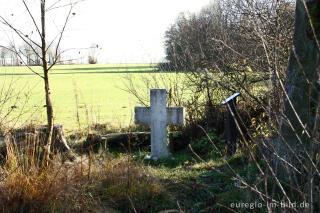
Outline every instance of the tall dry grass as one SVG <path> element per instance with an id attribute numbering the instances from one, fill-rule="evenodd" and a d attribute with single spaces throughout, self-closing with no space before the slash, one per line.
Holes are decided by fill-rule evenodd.
<path id="1" fill-rule="evenodd" d="M 157 208 L 159 200 L 164 200 L 169 198 L 166 192 L 159 182 L 151 176 L 147 169 L 142 166 L 139 163 L 131 161 L 130 156 L 125 155 L 115 158 L 108 154 L 104 153 L 104 156 L 91 154 L 84 156 L 79 156 L 72 162 L 62 162 L 63 154 L 59 154 L 52 156 L 52 160 L 48 166 L 42 166 L 42 156 L 43 150 L 39 148 L 37 140 L 25 141 L 23 148 L 16 143 L 11 141 L 7 141 L 6 157 L 0 166 L 0 212 L 107 212 L 116 209 L 122 212 L 150 212 Z"/>

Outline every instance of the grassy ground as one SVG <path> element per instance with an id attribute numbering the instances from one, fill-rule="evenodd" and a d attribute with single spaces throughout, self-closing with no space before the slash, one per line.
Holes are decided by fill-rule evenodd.
<path id="1" fill-rule="evenodd" d="M 244 153 L 236 153 L 232 158 L 218 157 L 216 152 L 202 157 L 205 161 L 199 159 L 188 149 L 173 153 L 174 159 L 164 159 L 160 161 L 144 160 L 145 151 L 137 151 L 130 153 L 112 152 L 100 150 L 98 154 L 92 153 L 88 155 L 77 156 L 73 162 L 60 162 L 61 155 L 56 155 L 51 165 L 43 169 L 38 166 L 38 158 L 24 154 L 22 158 L 18 156 L 18 152 L 10 149 L 6 163 L 0 165 L 0 173 L 2 177 L 0 181 L 0 212 L 39 212 L 64 212 L 161 212 L 230 212 L 230 204 L 235 203 L 245 202 L 251 199 L 252 194 L 246 189 L 241 189 L 233 177 L 235 176 L 225 163 L 228 162 L 237 173 L 252 183 L 258 174 L 256 167 L 252 165 Z M 249 212 L 249 208 L 232 209 L 237 212 Z M 256 209 L 255 212 L 263 212 L 263 209 Z"/>
<path id="2" fill-rule="evenodd" d="M 42 208 L 44 212 L 156 212 L 162 210 L 176 210 L 170 212 L 231 212 L 229 208 L 231 203 L 251 200 L 248 190 L 240 189 L 234 175 L 228 167 L 226 161 L 231 165 L 234 170 L 251 183 L 259 176 L 256 167 L 251 165 L 246 154 L 240 152 L 229 159 L 220 156 L 208 146 L 206 137 L 190 141 L 195 151 L 200 154 L 206 154 L 204 162 L 199 159 L 188 149 L 174 153 L 174 159 L 169 159 L 158 161 L 144 160 L 147 151 L 138 151 L 122 153 L 109 151 L 97 154 L 86 154 L 79 152 L 73 147 L 77 158 L 72 162 L 63 162 L 58 154 L 50 166 L 44 169 L 39 166 L 40 157 L 34 161 L 34 154 L 29 157 L 17 150 L 10 152 L 5 162 L 0 162 L 0 212 L 32 212 Z M 145 84 L 141 77 L 149 78 L 154 66 L 146 64 L 129 64 L 124 65 L 81 65 L 57 66 L 52 70 L 51 79 L 52 95 L 55 113 L 55 122 L 64 124 L 65 128 L 71 130 L 77 128 L 77 109 L 81 125 L 86 126 L 95 122 L 102 124 L 102 133 L 107 128 L 104 123 L 110 123 L 114 126 L 125 126 L 129 123 L 133 115 L 132 111 L 137 101 L 132 95 L 123 90 L 125 86 L 125 77 L 131 76 L 135 84 L 140 85 Z M 0 67 L 0 85 L 10 86 L 10 82 L 14 83 L 13 88 L 22 92 L 32 92 L 27 105 L 34 113 L 31 118 L 38 122 L 45 122 L 43 83 L 41 79 L 30 72 L 24 67 Z M 0 106 L 0 115 L 10 109 L 15 100 L 7 100 L 10 104 Z M 214 142 L 220 144 L 219 148 L 223 151 L 225 143 L 215 135 Z M 174 74 L 162 73 L 152 75 L 160 78 L 164 76 L 178 77 Z M 17 110 L 22 109 L 21 100 L 17 100 Z M 248 212 L 247 209 L 233 209 L 242 212 Z M 4 100 L 0 94 L 0 103 Z M 25 119 L 29 121 L 28 116 L 24 115 Z M 3 106 L 8 108 L 3 111 Z"/>
<path id="3" fill-rule="evenodd" d="M 82 127 L 97 123 L 109 124 L 114 127 L 126 127 L 130 124 L 133 124 L 133 114 L 134 106 L 138 106 L 138 99 L 131 94 L 125 91 L 129 83 L 128 78 L 136 88 L 140 89 L 139 94 L 144 93 L 145 98 L 149 98 L 149 88 L 159 88 L 176 89 L 175 82 L 181 82 L 187 78 L 185 73 L 160 72 L 156 71 L 156 64 L 107 64 L 105 65 L 58 65 L 53 68 L 51 72 L 50 79 L 52 100 L 54 109 L 55 123 L 59 123 L 63 124 L 66 130 L 73 130 Z M 45 108 L 44 87 L 42 79 L 29 71 L 27 67 L 22 66 L 20 67 L 0 67 L 0 117 L 3 118 L 8 111 L 13 110 L 9 117 L 14 117 L 22 111 L 26 112 L 19 121 L 42 123 L 46 123 Z M 11 88 L 20 95 L 18 99 L 13 98 L 3 103 L 5 95 L 3 88 L 7 89 Z M 218 104 L 230 94 L 221 94 L 221 90 L 215 90 L 214 101 Z M 185 85 L 180 83 L 180 87 L 178 92 L 184 101 L 188 96 L 188 89 Z M 41 67 L 32 67 L 37 71 L 41 72 Z M 253 88 L 261 91 L 261 86 Z M 22 103 L 28 98 L 26 106 Z"/>
<path id="4" fill-rule="evenodd" d="M 55 117 L 55 122 L 64 124 L 66 129 L 74 129 L 78 127 L 77 116 L 77 110 L 79 110 L 80 123 L 84 126 L 93 123 L 110 123 L 115 126 L 125 126 L 132 122 L 133 110 L 138 101 L 130 94 L 124 90 L 127 76 L 138 77 L 149 76 L 151 72 L 155 69 L 155 65 L 145 64 L 109 64 L 107 65 L 63 65 L 54 67 L 51 73 L 50 79 L 51 83 L 51 92 L 53 101 Z M 18 90 L 23 89 L 24 94 L 30 92 L 31 96 L 27 105 L 29 110 L 36 113 L 32 117 L 33 120 L 45 122 L 45 108 L 42 106 L 45 105 L 43 82 L 41 78 L 28 71 L 26 67 L 0 67 L 0 85 L 6 85 L 7 88 L 14 81 L 13 89 Z M 16 112 L 23 106 L 16 103 L 17 107 Z M 34 67 L 35 70 L 41 71 L 40 67 Z M 135 84 L 139 85 L 142 80 L 138 80 Z M 8 110 L 14 104 L 7 105 Z"/>

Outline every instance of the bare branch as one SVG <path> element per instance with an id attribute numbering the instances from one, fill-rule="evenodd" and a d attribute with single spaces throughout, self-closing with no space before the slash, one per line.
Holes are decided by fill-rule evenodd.
<path id="1" fill-rule="evenodd" d="M 24 34 L 19 30 L 12 26 L 4 17 L 0 16 L 0 20 L 1 19 L 3 24 L 7 26 L 11 29 L 26 43 L 34 52 L 39 58 L 42 58 L 37 52 L 32 45 L 33 44 L 40 48 L 42 47 L 30 38 Z M 25 38 L 26 37 L 28 37 L 29 41 Z"/>
<path id="2" fill-rule="evenodd" d="M 46 12 L 48 12 L 52 10 L 66 7 L 70 6 L 72 7 L 81 2 L 86 1 L 84 0 L 78 0 L 67 4 L 56 6 L 54 5 L 56 5 L 63 0 L 59 0 L 56 2 L 47 9 L 46 8 Z"/>
<path id="3" fill-rule="evenodd" d="M 58 59 L 58 52 L 61 41 L 66 28 L 68 22 L 73 8 L 72 4 L 69 10 L 68 14 L 66 18 L 62 29 L 60 35 L 56 48 L 55 53 L 55 59 L 53 63 L 52 63 L 48 69 L 48 71 L 55 65 Z"/>
<path id="4" fill-rule="evenodd" d="M 23 54 L 21 51 L 18 51 L 14 48 L 16 47 L 12 47 L 15 49 L 11 49 L 7 47 L 0 45 L 0 47 L 1 47 L 7 50 L 16 54 L 25 66 L 27 66 L 28 69 L 35 74 L 42 78 L 44 77 L 42 76 L 37 72 L 30 67 L 22 58 L 20 54 L 24 55 Z"/>
<path id="5" fill-rule="evenodd" d="M 62 1 L 63 0 L 57 0 L 57 1 L 52 4 L 52 5 L 48 7 L 47 11 L 48 11 L 52 8 L 56 6 L 58 3 Z"/>
<path id="6" fill-rule="evenodd" d="M 41 39 L 42 36 L 37 24 L 32 14 L 29 9 L 29 8 L 26 3 L 25 0 L 23 0 L 23 3 L 29 14 L 29 15 L 31 18 L 34 24 L 34 26 L 35 26 L 38 33 Z"/>

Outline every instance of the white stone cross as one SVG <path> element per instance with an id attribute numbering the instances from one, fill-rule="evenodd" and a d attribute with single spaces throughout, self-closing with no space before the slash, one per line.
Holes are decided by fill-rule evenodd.
<path id="1" fill-rule="evenodd" d="M 150 156 L 145 157 L 150 158 L 155 160 L 168 157 L 171 155 L 168 148 L 167 139 L 167 125 L 184 125 L 184 107 L 166 107 L 167 100 L 166 99 L 166 89 L 150 89 L 150 103 L 151 107 L 135 107 L 135 124 L 151 124 L 151 152 Z"/>

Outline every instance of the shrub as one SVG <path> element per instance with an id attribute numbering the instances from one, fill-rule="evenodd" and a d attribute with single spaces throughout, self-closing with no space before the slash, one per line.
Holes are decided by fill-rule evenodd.
<path id="1" fill-rule="evenodd" d="M 202 157 L 211 157 L 215 158 L 216 157 L 220 157 L 215 147 L 216 147 L 221 151 L 223 148 L 224 144 L 224 140 L 218 136 L 215 129 L 210 129 L 207 133 L 211 140 L 212 141 L 209 140 L 207 136 L 204 136 L 199 139 L 191 139 L 190 144 L 190 145 L 195 153 Z M 213 142 L 214 144 L 211 143 Z"/>
<path id="2" fill-rule="evenodd" d="M 97 64 L 97 59 L 91 56 L 89 56 L 88 59 L 89 64 Z"/>

